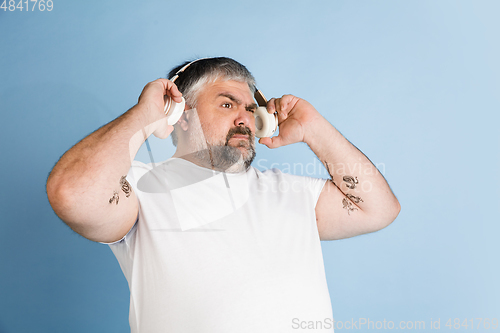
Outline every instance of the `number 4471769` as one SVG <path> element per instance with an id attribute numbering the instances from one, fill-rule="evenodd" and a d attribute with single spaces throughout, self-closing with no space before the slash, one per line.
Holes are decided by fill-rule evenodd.
<path id="1" fill-rule="evenodd" d="M 3 9 L 5 11 L 17 11 L 17 10 L 21 11 L 25 10 L 26 11 L 53 11 L 53 1 L 51 0 L 21 0 L 17 2 L 17 5 L 15 0 L 4 0 L 0 6 L 0 9 Z"/>

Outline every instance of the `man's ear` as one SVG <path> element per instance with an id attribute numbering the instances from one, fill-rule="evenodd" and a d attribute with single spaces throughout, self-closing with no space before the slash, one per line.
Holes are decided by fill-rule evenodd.
<path id="1" fill-rule="evenodd" d="M 184 111 L 177 123 L 181 129 L 185 132 L 189 127 L 189 121 L 191 117 L 187 111 L 189 110 L 184 110 Z"/>

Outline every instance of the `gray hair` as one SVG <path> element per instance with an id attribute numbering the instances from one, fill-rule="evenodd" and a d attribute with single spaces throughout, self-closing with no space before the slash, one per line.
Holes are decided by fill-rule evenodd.
<path id="1" fill-rule="evenodd" d="M 200 59 L 193 61 L 188 61 L 176 67 L 169 72 L 168 78 L 172 79 L 177 75 L 175 83 L 186 101 L 190 108 L 196 108 L 198 95 L 201 90 L 206 84 L 221 80 L 225 81 L 232 80 L 247 83 L 252 93 L 255 93 L 255 79 L 245 66 L 232 59 L 224 57 L 218 57 L 216 58 L 210 58 Z M 171 134 L 173 145 L 177 146 L 178 139 L 175 127 L 174 125 L 174 130 Z M 190 64 L 182 73 L 177 73 L 188 64 Z"/>

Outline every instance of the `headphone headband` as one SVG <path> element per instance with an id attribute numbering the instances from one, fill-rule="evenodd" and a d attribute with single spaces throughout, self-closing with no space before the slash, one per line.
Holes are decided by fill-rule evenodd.
<path id="1" fill-rule="evenodd" d="M 267 105 L 267 100 L 261 91 L 255 86 L 254 87 L 255 91 L 254 96 L 255 100 L 256 100 L 258 105 L 261 107 L 266 107 Z"/>
<path id="2" fill-rule="evenodd" d="M 211 58 L 199 58 L 201 59 L 197 59 L 187 64 L 177 71 L 174 76 L 169 80 L 174 83 L 177 78 L 179 77 L 179 73 L 180 74 L 186 70 L 189 66 L 198 61 L 208 59 L 213 59 Z"/>

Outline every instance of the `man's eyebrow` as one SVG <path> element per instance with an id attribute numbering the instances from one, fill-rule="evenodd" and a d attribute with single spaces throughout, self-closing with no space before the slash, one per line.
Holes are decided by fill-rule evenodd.
<path id="1" fill-rule="evenodd" d="M 245 106 L 247 107 L 245 107 L 247 111 L 255 111 L 257 108 L 257 104 L 255 103 L 251 103 L 251 104 Z"/>
<path id="2" fill-rule="evenodd" d="M 220 98 L 220 96 L 225 97 L 229 99 L 239 105 L 243 104 L 243 102 L 233 95 L 232 94 L 223 92 L 218 95 Z M 256 103 L 252 103 L 245 106 L 246 111 L 247 110 L 254 110 L 257 108 L 257 104 Z"/>
<path id="3" fill-rule="evenodd" d="M 233 95 L 232 94 L 223 92 L 218 95 L 218 97 L 223 96 L 221 97 L 225 97 L 238 104 L 242 104 L 242 101 L 237 98 Z"/>

